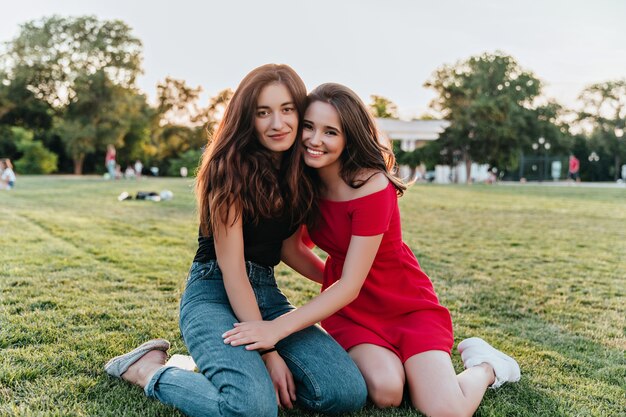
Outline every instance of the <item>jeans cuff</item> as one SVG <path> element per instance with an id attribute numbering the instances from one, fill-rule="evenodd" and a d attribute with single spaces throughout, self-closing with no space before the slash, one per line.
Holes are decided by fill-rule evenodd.
<path id="1" fill-rule="evenodd" d="M 175 368 L 172 366 L 164 366 L 157 370 L 148 383 L 144 388 L 145 395 L 149 397 L 156 398 L 155 392 L 156 386 L 160 378 L 164 372 L 171 368 Z"/>

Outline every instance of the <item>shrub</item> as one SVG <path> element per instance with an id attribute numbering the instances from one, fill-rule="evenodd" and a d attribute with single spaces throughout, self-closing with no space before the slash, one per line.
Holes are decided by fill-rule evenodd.
<path id="1" fill-rule="evenodd" d="M 23 174 L 48 174 L 56 171 L 58 159 L 57 155 L 45 148 L 41 142 L 37 141 L 22 141 L 17 144 L 18 150 L 22 153 L 22 157 L 18 160 L 15 163 L 16 172 Z"/>
<path id="2" fill-rule="evenodd" d="M 185 166 L 188 170 L 189 176 L 195 176 L 199 163 L 200 159 L 202 155 L 202 151 L 193 149 L 187 151 L 180 156 L 180 158 L 173 159 L 170 161 L 170 165 L 166 173 L 170 176 L 180 176 L 180 168 Z"/>

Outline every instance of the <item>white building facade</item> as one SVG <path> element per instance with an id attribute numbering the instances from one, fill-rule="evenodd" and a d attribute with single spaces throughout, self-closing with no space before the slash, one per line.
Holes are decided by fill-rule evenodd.
<path id="1" fill-rule="evenodd" d="M 394 141 L 399 141 L 401 149 L 406 152 L 410 152 L 438 139 L 440 135 L 451 123 L 445 120 L 419 120 L 407 121 L 392 119 L 380 118 L 376 118 L 376 122 L 383 139 L 389 142 Z M 452 167 L 445 165 L 436 165 L 434 182 L 445 184 L 453 182 L 462 183 L 466 182 L 466 168 L 464 163 L 459 163 L 456 167 Z M 490 175 L 487 165 L 472 164 L 470 178 L 474 181 L 480 182 L 489 180 Z M 408 178 L 411 174 L 410 168 L 406 166 L 401 166 L 399 174 L 403 178 Z M 423 169 L 417 171 L 417 175 L 424 175 Z"/>

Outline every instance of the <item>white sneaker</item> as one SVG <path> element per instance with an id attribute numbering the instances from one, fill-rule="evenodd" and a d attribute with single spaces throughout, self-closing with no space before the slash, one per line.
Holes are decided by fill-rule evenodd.
<path id="1" fill-rule="evenodd" d="M 477 337 L 473 337 L 464 340 L 460 343 L 457 348 L 461 356 L 466 369 L 485 363 L 491 365 L 494 371 L 496 377 L 495 381 L 490 387 L 494 389 L 499 387 L 506 382 L 515 382 L 519 381 L 521 374 L 520 368 L 518 364 L 514 359 L 494 348 L 482 339 Z"/>
<path id="2" fill-rule="evenodd" d="M 188 355 L 175 354 L 166 362 L 165 366 L 171 366 L 190 371 L 194 372 L 198 371 L 196 364 L 192 357 Z"/>

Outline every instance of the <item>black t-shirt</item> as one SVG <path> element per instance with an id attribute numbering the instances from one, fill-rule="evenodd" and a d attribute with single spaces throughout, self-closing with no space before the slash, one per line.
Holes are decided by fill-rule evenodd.
<path id="1" fill-rule="evenodd" d="M 267 219 L 260 219 L 257 225 L 244 221 L 243 227 L 244 255 L 245 260 L 250 261 L 267 266 L 276 266 L 280 261 L 280 255 L 283 241 L 297 231 L 298 225 L 292 224 L 290 214 L 285 214 L 280 217 Z M 193 262 L 206 262 L 217 259 L 215 251 L 214 241 L 212 236 L 206 237 L 200 234 L 198 240 L 199 246 Z"/>

